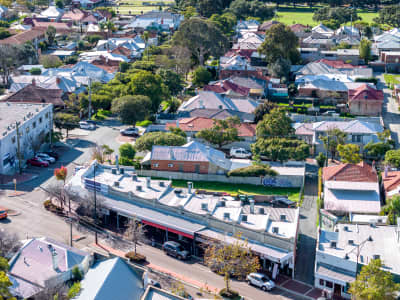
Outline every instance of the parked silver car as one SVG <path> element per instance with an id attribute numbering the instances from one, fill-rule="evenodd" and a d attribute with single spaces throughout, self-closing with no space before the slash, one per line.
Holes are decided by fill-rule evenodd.
<path id="1" fill-rule="evenodd" d="M 250 273 L 247 277 L 247 282 L 249 285 L 253 285 L 258 287 L 265 291 L 269 291 L 273 289 L 275 287 L 275 283 L 271 280 L 266 275 L 259 273 Z"/>

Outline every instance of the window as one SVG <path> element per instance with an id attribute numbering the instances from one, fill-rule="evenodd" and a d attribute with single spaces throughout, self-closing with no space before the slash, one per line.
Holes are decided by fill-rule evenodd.
<path id="1" fill-rule="evenodd" d="M 36 128 L 36 122 L 33 122 L 32 127 L 33 129 Z"/>
<path id="2" fill-rule="evenodd" d="M 333 283 L 329 281 L 326 281 L 326 287 L 331 288 L 333 288 Z"/>
<path id="3" fill-rule="evenodd" d="M 171 163 L 167 165 L 169 166 L 167 167 L 172 168 L 173 166 L 173 164 Z"/>
<path id="4" fill-rule="evenodd" d="M 319 285 L 322 286 L 324 286 L 324 280 L 322 279 L 319 280 Z"/>
<path id="5" fill-rule="evenodd" d="M 157 163 L 153 164 L 153 167 L 157 168 L 159 165 L 160 164 Z"/>
<path id="6" fill-rule="evenodd" d="M 42 123 L 42 117 L 39 118 L 39 123 Z"/>
<path id="7" fill-rule="evenodd" d="M 14 144 L 16 140 L 16 137 L 14 135 L 11 139 L 12 143 Z"/>
<path id="8" fill-rule="evenodd" d="M 48 118 L 49 115 L 48 112 L 46 112 L 45 117 L 46 118 Z"/>
<path id="9" fill-rule="evenodd" d="M 29 133 L 29 127 L 26 127 L 26 133 Z"/>
<path id="10" fill-rule="evenodd" d="M 352 142 L 356 142 L 361 143 L 362 141 L 362 135 L 352 135 Z"/>

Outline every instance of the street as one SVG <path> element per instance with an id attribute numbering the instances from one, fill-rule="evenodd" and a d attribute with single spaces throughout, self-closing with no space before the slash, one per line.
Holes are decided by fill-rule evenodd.
<path id="1" fill-rule="evenodd" d="M 18 233 L 21 239 L 33 237 L 47 236 L 69 245 L 69 234 L 70 226 L 65 219 L 45 210 L 42 203 L 48 197 L 40 187 L 45 187 L 54 182 L 53 173 L 55 168 L 63 165 L 67 167 L 69 175 L 73 174 L 74 167 L 89 162 L 91 158 L 91 147 L 95 144 L 101 145 L 106 144 L 116 151 L 120 145 L 117 140 L 119 133 L 120 125 L 114 121 L 110 121 L 96 130 L 80 136 L 74 142 L 71 148 L 65 147 L 59 161 L 48 169 L 30 167 L 27 172 L 33 171 L 37 173 L 37 177 L 29 182 L 18 184 L 17 189 L 25 194 L 11 197 L 13 191 L 11 186 L 0 190 L 0 201 L 1 205 L 13 210 L 15 214 L 10 215 L 8 219 L 0 221 L 0 230 L 4 230 Z M 145 245 L 139 245 L 138 251 L 146 255 L 147 259 L 150 264 L 177 274 L 189 279 L 220 289 L 225 287 L 223 277 L 211 272 L 208 268 L 197 262 L 183 262 L 165 255 L 160 249 Z M 304 299 L 286 292 L 279 287 L 270 292 L 264 292 L 243 282 L 233 281 L 232 288 L 248 299 L 256 300 L 261 299 Z M 72 234 L 74 238 L 80 238 L 79 242 L 74 242 L 74 246 L 84 250 L 92 251 L 94 240 L 93 233 L 86 230 L 81 232 L 74 226 Z M 99 237 L 99 243 L 106 244 L 107 240 Z"/>

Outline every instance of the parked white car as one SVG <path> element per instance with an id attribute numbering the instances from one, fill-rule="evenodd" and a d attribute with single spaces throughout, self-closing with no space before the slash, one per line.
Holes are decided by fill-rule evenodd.
<path id="1" fill-rule="evenodd" d="M 266 275 L 259 273 L 250 273 L 247 277 L 247 282 L 249 285 L 253 285 L 258 287 L 265 291 L 269 291 L 273 289 L 275 287 L 275 283 L 271 280 Z"/>
<path id="2" fill-rule="evenodd" d="M 95 129 L 95 125 L 91 123 L 84 121 L 80 121 L 79 124 L 81 129 L 93 130 Z"/>
<path id="3" fill-rule="evenodd" d="M 130 127 L 128 128 L 122 129 L 120 130 L 120 134 L 126 136 L 139 136 L 139 132 L 138 128 L 134 127 Z"/>
<path id="4" fill-rule="evenodd" d="M 56 159 L 55 158 L 48 155 L 48 154 L 43 153 L 39 153 L 35 156 L 38 158 L 43 161 L 46 161 L 50 163 L 55 163 L 56 161 Z"/>
<path id="5" fill-rule="evenodd" d="M 243 148 L 231 148 L 230 152 L 230 156 L 232 157 L 239 158 L 250 158 L 252 155 L 253 154 L 249 151 Z"/>

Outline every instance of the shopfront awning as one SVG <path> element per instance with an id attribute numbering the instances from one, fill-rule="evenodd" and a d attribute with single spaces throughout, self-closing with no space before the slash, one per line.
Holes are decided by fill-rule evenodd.
<path id="1" fill-rule="evenodd" d="M 355 281 L 355 275 L 350 274 L 344 270 L 340 270 L 336 268 L 330 267 L 323 265 L 318 264 L 317 266 L 316 273 L 320 277 L 326 280 L 327 280 L 346 286 L 346 284 Z"/>
<path id="2" fill-rule="evenodd" d="M 181 216 L 177 216 L 148 207 L 126 201 L 114 199 L 107 197 L 102 205 L 124 216 L 133 218 L 134 217 L 148 225 L 166 230 L 193 239 L 194 239 L 194 233 L 207 227 L 206 226 L 192 221 Z"/>
<path id="3" fill-rule="evenodd" d="M 248 241 L 248 246 L 251 250 L 262 258 L 265 258 L 271 261 L 279 263 L 283 263 L 287 261 L 293 257 L 293 252 L 289 252 L 285 250 L 263 244 L 253 241 Z M 217 231 L 209 229 L 204 229 L 197 232 L 196 235 L 196 240 L 201 242 L 205 242 L 204 238 L 212 239 L 226 242 L 227 243 L 232 244 L 240 240 L 235 237 L 227 235 Z"/>

